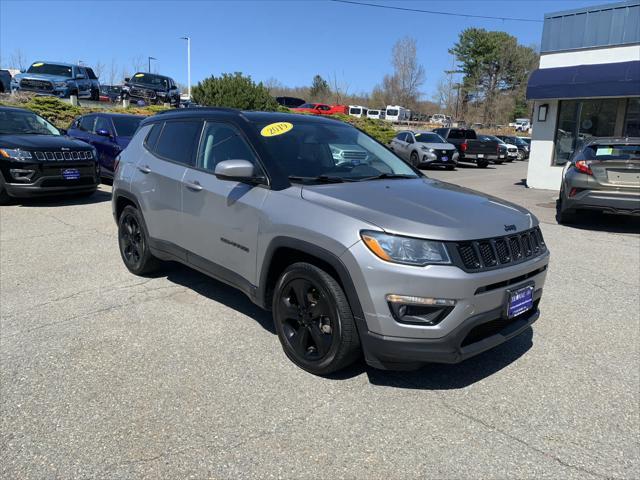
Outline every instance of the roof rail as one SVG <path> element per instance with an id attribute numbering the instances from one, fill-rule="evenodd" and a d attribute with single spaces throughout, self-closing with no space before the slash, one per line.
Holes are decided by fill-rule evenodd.
<path id="1" fill-rule="evenodd" d="M 184 109 L 174 109 L 164 110 L 156 113 L 156 115 L 171 113 L 179 112 L 200 111 L 206 110 L 211 111 L 229 112 L 234 113 L 239 113 L 241 110 L 232 108 L 224 107 L 217 107 L 202 106 L 198 107 L 191 107 Z"/>

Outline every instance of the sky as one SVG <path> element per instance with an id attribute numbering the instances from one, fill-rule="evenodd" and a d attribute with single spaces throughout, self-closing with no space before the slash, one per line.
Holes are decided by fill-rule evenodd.
<path id="1" fill-rule="evenodd" d="M 422 88 L 423 99 L 430 99 L 445 70 L 451 70 L 452 58 L 448 51 L 465 28 L 474 27 L 505 31 L 517 37 L 521 44 L 539 47 L 543 23 L 467 18 L 464 14 L 521 18 L 541 20 L 546 13 L 606 3 L 602 0 L 499 0 L 443 1 L 367 0 L 382 5 L 456 13 L 461 16 L 447 16 L 392 10 L 320 0 L 153 1 L 60 1 L 0 0 L 0 66 L 6 67 L 14 53 L 21 51 L 28 65 L 37 60 L 76 62 L 80 60 L 90 66 L 100 62 L 106 65 L 102 81 L 107 82 L 112 62 L 132 73 L 135 57 L 146 65 L 148 56 L 156 57 L 151 69 L 172 77 L 179 83 L 187 84 L 186 41 L 178 39 L 183 36 L 192 37 L 192 83 L 225 72 L 243 72 L 259 82 L 274 78 L 287 86 L 309 85 L 315 73 L 336 80 L 351 94 L 370 91 L 387 73 L 391 73 L 391 48 L 397 40 L 407 35 L 416 39 L 419 61 L 426 69 L 426 81 Z"/>

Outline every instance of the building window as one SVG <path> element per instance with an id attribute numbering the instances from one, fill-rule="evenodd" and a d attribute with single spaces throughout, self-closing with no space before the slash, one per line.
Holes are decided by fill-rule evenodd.
<path id="1" fill-rule="evenodd" d="M 555 143 L 554 165 L 563 165 L 570 159 L 574 151 L 583 143 L 593 137 L 614 136 L 617 113 L 619 103 L 618 99 L 597 99 L 593 100 L 576 100 L 560 101 Z"/>
<path id="2" fill-rule="evenodd" d="M 640 137 L 640 97 L 627 99 L 628 101 L 625 118 L 624 125 L 624 135 L 628 137 Z"/>

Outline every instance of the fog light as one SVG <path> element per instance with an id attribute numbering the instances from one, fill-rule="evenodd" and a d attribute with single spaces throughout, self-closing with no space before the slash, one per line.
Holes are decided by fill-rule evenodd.
<path id="1" fill-rule="evenodd" d="M 35 173 L 35 170 L 25 169 L 10 169 L 10 173 L 15 180 L 25 182 L 29 182 Z"/>
<path id="2" fill-rule="evenodd" d="M 456 302 L 451 299 L 443 299 L 426 297 L 410 296 L 401 295 L 393 294 L 386 295 L 386 300 L 391 303 L 398 303 L 418 305 L 439 306 L 454 306 Z"/>
<path id="3" fill-rule="evenodd" d="M 455 305 L 455 300 L 390 294 L 385 296 L 392 315 L 397 322 L 407 324 L 427 326 L 434 326 L 440 323 L 453 309 Z"/>

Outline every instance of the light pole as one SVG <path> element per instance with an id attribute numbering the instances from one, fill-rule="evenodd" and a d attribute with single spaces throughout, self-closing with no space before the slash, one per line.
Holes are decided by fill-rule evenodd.
<path id="1" fill-rule="evenodd" d="M 150 56 L 148 58 L 148 73 L 151 73 L 151 60 L 157 60 L 157 58 Z"/>
<path id="2" fill-rule="evenodd" d="M 187 41 L 187 60 L 188 88 L 188 97 L 190 101 L 191 99 L 191 38 L 187 36 L 184 36 L 179 38 Z"/>

